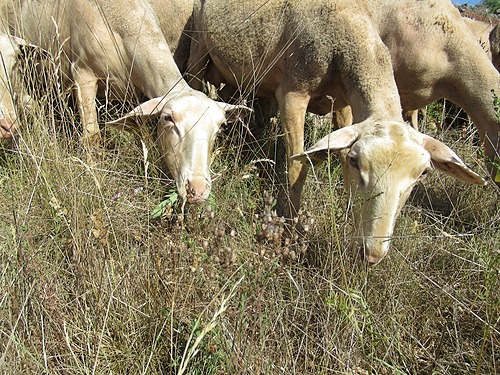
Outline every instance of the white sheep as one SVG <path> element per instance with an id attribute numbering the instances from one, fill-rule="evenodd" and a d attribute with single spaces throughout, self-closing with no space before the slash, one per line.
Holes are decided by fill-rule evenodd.
<path id="1" fill-rule="evenodd" d="M 12 87 L 12 80 L 13 70 L 17 62 L 18 57 L 21 52 L 20 48 L 26 44 L 22 39 L 11 36 L 0 32 L 0 139 L 11 138 L 13 134 L 15 134 L 17 127 L 17 115 L 14 103 L 14 97 Z"/>
<path id="2" fill-rule="evenodd" d="M 95 141 L 100 135 L 95 100 L 97 96 L 122 99 L 144 96 L 150 99 L 122 118 L 111 122 L 110 125 L 119 126 L 133 123 L 136 118 L 152 119 L 157 125 L 158 141 L 164 163 L 175 179 L 178 191 L 182 199 L 191 203 L 203 202 L 210 193 L 211 181 L 209 168 L 215 135 L 222 123 L 235 118 L 241 110 L 248 112 L 248 108 L 214 101 L 204 94 L 189 87 L 177 67 L 166 39 L 174 39 L 177 32 L 163 34 L 156 14 L 148 0 L 115 1 L 111 0 L 48 0 L 44 1 L 28 0 L 17 1 L 3 0 L 0 4 L 2 20 L 9 30 L 22 37 L 28 42 L 41 46 L 55 56 L 60 56 L 61 69 L 66 80 L 65 85 L 73 89 L 83 127 L 83 141 Z M 164 18 L 168 15 L 178 22 L 183 22 L 184 16 L 177 13 L 179 2 L 166 3 L 162 12 Z"/>
<path id="3" fill-rule="evenodd" d="M 374 264 L 385 255 L 397 214 L 414 184 L 432 164 L 456 178 L 473 183 L 484 184 L 484 180 L 468 169 L 458 157 L 445 145 L 410 128 L 402 119 L 402 109 L 394 74 L 393 59 L 365 2 L 360 0 L 321 0 L 314 2 L 295 0 L 261 0 L 250 3 L 243 0 L 207 0 L 195 4 L 194 19 L 195 38 L 190 58 L 192 71 L 203 71 L 203 67 L 213 65 L 224 80 L 243 91 L 250 87 L 260 97 L 277 99 L 288 158 L 288 175 L 290 203 L 289 215 L 295 215 L 299 208 L 301 191 L 307 174 L 306 160 L 312 151 L 304 152 L 304 120 L 306 111 L 323 114 L 351 105 L 355 125 L 337 131 L 313 149 L 314 156 L 318 149 L 350 149 L 346 164 L 347 185 L 352 180 L 369 203 L 360 207 L 357 216 L 363 218 L 356 223 L 363 240 L 361 244 L 368 261 Z"/>

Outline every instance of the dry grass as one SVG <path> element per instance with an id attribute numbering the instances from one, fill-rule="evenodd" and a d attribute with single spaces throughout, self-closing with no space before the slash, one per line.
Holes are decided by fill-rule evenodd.
<path id="1" fill-rule="evenodd" d="M 105 149 L 89 154 L 78 147 L 78 122 L 66 100 L 67 94 L 48 90 L 23 117 L 20 136 L 13 143 L 2 142 L 0 169 L 2 200 L 0 216 L 0 372 L 7 374 L 336 374 L 495 374 L 499 372 L 499 313 L 500 219 L 497 186 L 470 187 L 435 173 L 417 187 L 398 222 L 395 241 L 387 258 L 380 265 L 368 269 L 347 249 L 351 227 L 337 161 L 311 172 L 304 192 L 302 221 L 310 226 L 305 239 L 285 239 L 284 223 L 272 213 L 274 185 L 260 175 L 255 161 L 266 156 L 258 153 L 247 159 L 237 136 L 220 137 L 218 154 L 213 166 L 216 175 L 210 204 L 188 209 L 182 226 L 175 211 L 167 218 L 152 220 L 150 212 L 174 185 L 161 174 L 158 152 L 148 136 L 140 143 L 135 136 L 109 132 Z M 477 171 L 483 168 L 475 158 L 472 127 L 446 132 L 445 138 Z M 329 129 L 328 121 L 310 117 L 309 143 L 319 138 Z M 114 116 L 106 111 L 100 116 Z"/>

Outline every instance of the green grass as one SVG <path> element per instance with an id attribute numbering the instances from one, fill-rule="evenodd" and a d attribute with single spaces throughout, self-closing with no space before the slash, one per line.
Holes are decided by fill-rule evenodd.
<path id="1" fill-rule="evenodd" d="M 188 208 L 182 223 L 176 210 L 155 219 L 151 213 L 175 185 L 163 177 L 157 151 L 149 136 L 140 143 L 135 135 L 106 133 L 107 147 L 90 155 L 78 146 L 78 121 L 60 93 L 55 93 L 51 100 L 41 100 L 35 109 L 24 114 L 19 139 L 1 144 L 0 185 L 3 197 L 0 212 L 0 372 L 6 374 L 479 374 L 499 373 L 499 314 L 500 218 L 497 186 L 469 187 L 435 172 L 416 188 L 398 221 L 391 249 L 383 263 L 369 269 L 349 250 L 350 218 L 338 160 L 310 172 L 303 196 L 302 222 L 309 226 L 305 238 L 287 238 L 283 222 L 273 214 L 276 187 L 261 172 L 254 160 L 264 158 L 259 152 L 246 158 L 237 137 L 221 136 L 213 169 L 216 176 L 209 205 Z M 442 137 L 475 169 L 487 174 L 476 156 L 473 127 L 466 123 L 460 129 L 448 129 Z M 331 124 L 314 116 L 308 118 L 310 143 L 322 137 Z"/>

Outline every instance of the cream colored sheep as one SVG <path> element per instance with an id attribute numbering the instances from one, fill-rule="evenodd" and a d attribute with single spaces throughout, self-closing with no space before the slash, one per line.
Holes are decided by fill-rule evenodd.
<path id="1" fill-rule="evenodd" d="M 61 56 L 61 68 L 66 79 L 66 86 L 73 88 L 83 126 L 83 140 L 92 140 L 100 137 L 95 102 L 96 96 L 120 98 L 131 98 L 143 95 L 151 99 L 136 108 L 126 116 L 110 123 L 115 126 L 133 122 L 133 118 L 150 118 L 157 122 L 158 141 L 164 163 L 175 179 L 180 196 L 192 204 L 207 199 L 211 186 L 209 166 L 215 136 L 221 124 L 242 108 L 211 100 L 204 94 L 189 87 L 177 67 L 166 39 L 177 44 L 182 23 L 189 20 L 191 9 L 183 14 L 182 2 L 168 2 L 162 10 L 162 18 L 166 18 L 169 13 L 176 30 L 163 34 L 155 12 L 148 1 L 142 0 L 115 1 L 111 0 L 51 0 L 43 1 L 27 0 L 17 1 L 3 0 L 0 5 L 9 28 L 29 42 L 42 46 L 56 56 Z"/>
<path id="2" fill-rule="evenodd" d="M 13 37 L 0 32 L 0 139 L 9 138 L 16 132 L 17 124 L 16 125 L 17 119 L 16 109 L 14 105 L 14 98 L 12 86 L 12 78 L 13 70 L 17 62 L 18 57 L 20 53 L 20 48 L 26 44 L 22 39 Z"/>
<path id="3" fill-rule="evenodd" d="M 500 137 L 500 129 L 494 109 L 492 91 L 500 93 L 500 76 L 456 8 L 447 0 L 402 0 L 398 1 L 384 0 L 370 0 L 366 1 L 372 15 L 372 19 L 376 26 L 384 43 L 390 51 L 395 77 L 403 109 L 407 111 L 422 108 L 436 99 L 446 98 L 465 110 L 477 128 L 488 158 L 491 162 L 498 157 Z M 487 164 L 496 183 L 500 183 L 500 175 L 492 163 Z"/>
<path id="4" fill-rule="evenodd" d="M 493 29 L 493 25 L 482 21 L 466 17 L 462 17 L 463 20 L 469 29 L 473 34 L 489 58 L 489 59 L 493 61 L 492 51 L 490 45 L 490 34 Z M 414 128 L 418 129 L 418 110 L 405 112 L 405 118 L 409 120 Z M 420 110 L 425 111 L 425 108 Z"/>
<path id="5" fill-rule="evenodd" d="M 452 150 L 438 140 L 423 134 L 401 122 L 379 121 L 369 119 L 362 122 L 337 130 L 322 139 L 304 153 L 292 156 L 292 159 L 312 163 L 327 158 L 328 152 L 340 151 L 343 159 L 344 180 L 346 188 L 354 205 L 355 232 L 353 236 L 353 245 L 362 251 L 368 263 L 373 264 L 378 263 L 387 254 L 396 219 L 402 207 L 406 201 L 414 185 L 424 177 L 433 168 L 464 182 L 481 185 L 486 184 L 484 180 L 468 168 Z"/>
<path id="6" fill-rule="evenodd" d="M 457 178 L 467 182 L 483 184 L 484 180 L 468 169 L 455 154 L 439 141 L 421 134 L 407 126 L 402 119 L 402 110 L 391 63 L 391 54 L 383 42 L 365 2 L 360 0 L 320 0 L 316 2 L 306 2 L 298 0 L 261 0 L 250 3 L 244 0 L 207 0 L 195 5 L 194 19 L 195 39 L 190 59 L 193 71 L 201 71 L 210 60 L 223 79 L 241 90 L 254 89 L 259 97 L 277 99 L 288 158 L 288 182 L 291 208 L 289 214 L 295 215 L 299 208 L 301 191 L 307 174 L 306 160 L 309 153 L 303 154 L 304 134 L 304 118 L 307 111 L 325 115 L 333 109 L 344 108 L 348 103 L 352 108 L 354 125 L 331 134 L 335 144 L 326 143 L 327 147 L 339 150 L 350 148 L 346 165 L 346 177 L 349 187 L 351 176 L 357 190 L 371 203 L 360 207 L 357 216 L 363 219 L 357 222 L 363 250 L 369 262 L 376 263 L 385 255 L 396 216 L 413 185 L 431 165 L 431 159 L 445 171 Z M 390 174 L 389 181 L 384 177 Z"/>

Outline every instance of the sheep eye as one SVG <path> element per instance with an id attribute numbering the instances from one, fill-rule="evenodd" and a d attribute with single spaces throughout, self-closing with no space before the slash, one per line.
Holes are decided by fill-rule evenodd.
<path id="1" fill-rule="evenodd" d="M 358 160 L 356 156 L 350 156 L 349 155 L 348 160 L 349 165 L 355 169 L 359 170 L 359 164 Z"/>
<path id="2" fill-rule="evenodd" d="M 165 122 L 172 122 L 172 123 L 174 122 L 171 114 L 166 113 L 162 115 L 162 121 Z"/>
<path id="3" fill-rule="evenodd" d="M 420 179 L 422 179 L 426 177 L 430 170 L 431 169 L 427 168 L 423 170 L 419 178 Z"/>

